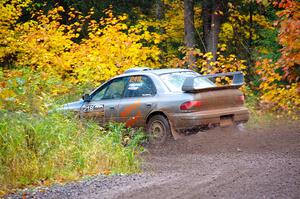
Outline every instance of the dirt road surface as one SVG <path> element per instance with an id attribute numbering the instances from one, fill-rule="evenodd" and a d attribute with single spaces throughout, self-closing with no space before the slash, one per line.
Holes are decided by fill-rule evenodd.
<path id="1" fill-rule="evenodd" d="M 13 197 L 40 198 L 141 198 L 145 199 L 160 198 L 300 198 L 300 123 L 291 124 L 275 124 L 269 127 L 235 130 L 229 129 L 225 130 L 215 129 L 189 136 L 181 140 L 168 142 L 165 146 L 158 148 L 150 148 L 148 153 L 144 154 L 143 173 L 134 175 L 122 175 L 105 177 L 101 176 L 92 179 L 65 185 L 56 185 L 50 188 L 42 189 L 31 192 L 15 195 Z"/>

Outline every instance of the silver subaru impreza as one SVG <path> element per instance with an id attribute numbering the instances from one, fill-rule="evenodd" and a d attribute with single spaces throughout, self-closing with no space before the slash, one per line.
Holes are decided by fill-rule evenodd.
<path id="1" fill-rule="evenodd" d="M 63 109 L 77 112 L 80 117 L 88 118 L 92 118 L 103 125 L 108 122 L 120 122 L 124 123 L 129 127 L 142 127 L 151 135 L 153 143 L 160 144 L 165 142 L 168 138 L 172 136 L 176 139 L 186 132 L 193 129 L 204 128 L 208 126 L 226 126 L 249 121 L 249 114 L 248 110 L 244 105 L 244 95 L 239 89 L 243 83 L 243 74 L 239 72 L 210 75 L 201 75 L 189 69 L 162 69 L 134 68 L 127 71 L 123 74 L 115 77 L 104 83 L 89 94 L 85 94 L 81 100 L 63 105 Z M 217 86 L 214 82 L 215 79 L 224 77 L 228 76 L 232 77 L 231 83 L 228 85 Z"/>

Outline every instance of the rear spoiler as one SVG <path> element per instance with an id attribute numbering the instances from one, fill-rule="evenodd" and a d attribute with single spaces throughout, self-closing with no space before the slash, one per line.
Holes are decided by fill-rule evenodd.
<path id="1" fill-rule="evenodd" d="M 183 91 L 188 92 L 195 92 L 213 90 L 232 89 L 232 88 L 237 89 L 241 87 L 244 83 L 244 76 L 242 72 L 240 71 L 237 72 L 221 73 L 209 75 L 202 75 L 194 77 L 187 77 L 184 82 L 182 88 Z M 201 77 L 209 79 L 213 79 L 219 77 L 227 77 L 230 76 L 232 77 L 232 83 L 229 85 L 216 86 L 208 87 L 200 87 L 196 85 L 194 85 L 194 80 L 197 78 Z"/>

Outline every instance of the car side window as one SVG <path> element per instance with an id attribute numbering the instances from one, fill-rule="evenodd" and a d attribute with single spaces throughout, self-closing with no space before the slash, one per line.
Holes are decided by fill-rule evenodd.
<path id="1" fill-rule="evenodd" d="M 127 81 L 127 78 L 119 78 L 114 80 L 113 81 L 113 82 L 109 84 L 107 89 L 106 90 L 102 99 L 118 99 L 122 98 Z"/>
<path id="2" fill-rule="evenodd" d="M 106 86 L 98 91 L 96 91 L 96 95 L 95 93 L 93 97 L 92 96 L 92 101 L 97 101 L 101 100 L 104 96 L 105 92 L 108 87 L 108 85 L 106 85 Z"/>
<path id="3" fill-rule="evenodd" d="M 124 94 L 124 97 L 143 97 L 152 96 L 156 94 L 156 90 L 154 85 L 152 81 L 149 77 L 140 75 L 136 76 L 131 76 L 130 78 Z"/>
<path id="4" fill-rule="evenodd" d="M 128 78 L 124 77 L 126 78 L 120 78 L 112 80 L 113 81 L 109 83 L 100 90 L 92 97 L 92 101 L 95 101 L 107 99 L 118 99 L 122 98 L 124 91 L 125 87 L 127 83 Z"/>

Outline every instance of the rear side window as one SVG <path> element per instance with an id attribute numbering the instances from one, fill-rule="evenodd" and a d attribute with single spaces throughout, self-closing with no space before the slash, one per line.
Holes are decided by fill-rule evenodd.
<path id="1" fill-rule="evenodd" d="M 125 90 L 124 97 L 143 97 L 152 96 L 156 94 L 156 89 L 152 81 L 149 77 L 141 75 L 137 75 L 139 76 L 131 76 L 129 80 L 128 84 Z"/>
<path id="2" fill-rule="evenodd" d="M 182 91 L 182 87 L 184 82 L 187 77 L 195 77 L 199 76 L 199 77 L 195 79 L 195 87 L 200 88 L 205 88 L 214 87 L 215 85 L 215 84 L 206 78 L 200 77 L 199 74 L 198 74 L 194 72 L 178 72 L 174 73 L 171 73 L 160 75 L 160 77 L 170 90 L 174 92 L 178 92 Z"/>

